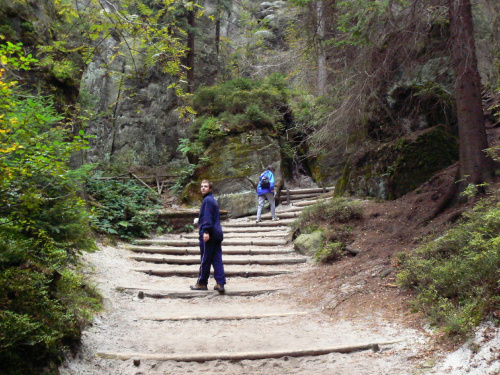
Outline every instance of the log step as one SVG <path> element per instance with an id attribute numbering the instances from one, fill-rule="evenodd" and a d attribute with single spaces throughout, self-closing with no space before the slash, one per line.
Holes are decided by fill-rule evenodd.
<path id="1" fill-rule="evenodd" d="M 259 223 L 255 223 L 255 220 L 243 222 L 225 223 L 223 226 L 223 231 L 225 227 L 226 228 L 230 228 L 253 227 L 274 227 L 285 226 L 290 224 L 294 222 L 294 220 L 288 219 L 284 219 L 286 220 L 272 221 L 263 221 Z"/>
<path id="2" fill-rule="evenodd" d="M 241 238 L 239 239 L 254 238 L 258 239 L 264 238 L 285 237 L 289 235 L 290 231 L 285 231 L 279 230 L 281 231 L 274 231 L 259 233 L 260 232 L 252 233 L 247 233 L 243 232 L 237 233 L 224 231 L 224 239 L 228 239 Z M 180 238 L 187 239 L 199 239 L 199 233 L 191 233 L 189 234 L 182 234 Z M 225 241 L 222 243 L 225 244 Z"/>
<path id="3" fill-rule="evenodd" d="M 280 198 L 281 201 L 286 201 L 289 199 L 291 200 L 289 201 L 301 200 L 305 199 L 318 197 L 321 194 L 314 193 L 310 193 L 308 194 L 303 194 L 291 195 L 288 197 L 285 195 L 281 195 Z"/>
<path id="4" fill-rule="evenodd" d="M 277 226 L 261 226 L 259 227 L 255 226 L 247 227 L 249 226 L 232 227 L 223 225 L 223 231 L 225 236 L 228 233 L 263 233 L 261 234 L 278 231 L 283 232 L 291 230 L 287 225 Z M 255 223 L 255 219 L 252 219 L 253 223 L 248 221 L 247 223 L 251 224 Z"/>
<path id="5" fill-rule="evenodd" d="M 309 194 L 312 193 L 320 194 L 332 191 L 334 190 L 334 187 L 327 187 L 323 188 L 307 188 L 301 189 L 285 190 L 281 190 L 281 194 L 282 196 L 287 194 L 287 192 L 291 195 Z"/>
<path id="6" fill-rule="evenodd" d="M 226 289 L 224 294 L 220 294 L 216 291 L 213 290 L 201 291 L 173 292 L 169 291 L 153 290 L 130 287 L 117 287 L 116 289 L 120 291 L 129 290 L 138 292 L 138 297 L 141 299 L 148 297 L 148 298 L 163 299 L 185 299 L 202 298 L 219 295 L 224 296 L 236 297 L 240 296 L 245 297 L 260 296 L 258 295 L 270 294 L 282 290 L 282 289 L 253 290 L 230 290 Z"/>
<path id="7" fill-rule="evenodd" d="M 223 241 L 223 246 L 285 246 L 288 242 L 287 240 L 271 239 L 228 239 Z M 139 240 L 135 241 L 137 244 L 148 245 L 177 246 L 182 246 L 186 247 L 191 246 L 199 246 L 199 240 L 194 240 L 185 239 L 183 240 Z"/>
<path id="8" fill-rule="evenodd" d="M 393 341 L 388 343 L 372 343 L 348 346 L 343 346 L 320 348 L 297 350 L 282 350 L 262 352 L 234 352 L 212 353 L 190 354 L 173 354 L 169 353 L 161 354 L 141 353 L 133 352 L 125 353 L 104 351 L 95 353 L 97 356 L 104 359 L 118 359 L 123 360 L 136 359 L 162 361 L 197 362 L 202 362 L 218 360 L 234 361 L 249 360 L 254 360 L 287 357 L 299 357 L 324 355 L 332 353 L 350 353 L 360 351 L 369 350 L 378 351 L 380 346 L 394 343 Z"/>
<path id="9" fill-rule="evenodd" d="M 156 254 L 179 255 L 199 255 L 200 253 L 199 247 L 185 248 L 172 248 L 164 247 L 142 246 L 138 246 L 128 245 L 123 248 L 136 252 Z M 293 253 L 294 249 L 250 249 L 247 247 L 223 247 L 223 255 L 281 255 Z"/>
<path id="10" fill-rule="evenodd" d="M 141 317 L 140 319 L 144 320 L 163 321 L 175 321 L 198 320 L 205 320 L 209 321 L 220 320 L 239 320 L 262 319 L 278 317 L 296 316 L 301 315 L 306 315 L 308 312 L 283 312 L 281 313 L 275 313 L 255 315 L 239 315 L 217 316 L 208 315 L 202 316 L 188 316 L 166 317 Z"/>
<path id="11" fill-rule="evenodd" d="M 291 264 L 306 263 L 308 259 L 304 258 L 292 258 L 270 259 L 255 258 L 253 259 L 240 259 L 224 258 L 224 265 L 268 265 Z M 184 257 L 180 258 L 168 258 L 141 256 L 133 256 L 129 258 L 138 262 L 139 261 L 160 264 L 168 264 L 191 265 L 200 265 L 200 257 L 192 258 L 188 258 Z"/>
<path id="12" fill-rule="evenodd" d="M 281 219 L 285 219 L 296 218 L 300 216 L 302 209 L 301 211 L 297 211 L 285 212 L 286 211 L 281 212 L 277 212 L 276 215 Z M 266 220 L 264 219 L 269 219 L 272 217 L 270 213 L 265 213 L 267 214 L 261 215 L 261 219 Z"/>
<path id="13" fill-rule="evenodd" d="M 167 270 L 163 270 L 159 269 L 155 270 L 151 269 L 133 269 L 133 271 L 145 273 L 152 276 L 168 277 L 172 276 L 191 277 L 197 277 L 199 272 L 197 269 L 189 270 L 190 269 Z M 225 270 L 225 275 L 228 277 L 260 277 L 275 276 L 285 274 L 289 274 L 293 271 L 277 270 L 257 270 L 239 271 Z M 213 273 L 211 271 L 211 276 Z"/>

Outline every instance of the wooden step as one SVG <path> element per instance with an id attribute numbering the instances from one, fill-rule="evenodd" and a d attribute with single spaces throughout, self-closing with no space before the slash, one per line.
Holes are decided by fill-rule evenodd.
<path id="1" fill-rule="evenodd" d="M 307 194 L 290 195 L 289 197 L 281 195 L 280 198 L 281 201 L 287 201 L 288 199 L 291 201 L 304 200 L 302 199 L 314 198 L 319 196 L 319 194 L 311 193 Z"/>
<path id="2" fill-rule="evenodd" d="M 252 227 L 252 228 L 259 227 L 263 228 L 266 227 L 280 227 L 288 225 L 294 222 L 294 220 L 286 219 L 284 220 L 274 221 L 268 220 L 270 221 L 263 221 L 259 223 L 256 223 L 255 220 L 249 221 L 242 221 L 231 223 L 227 223 L 223 225 L 223 229 L 226 228 L 231 228 Z"/>
<path id="3" fill-rule="evenodd" d="M 281 237 L 283 238 L 289 235 L 291 233 L 287 230 L 278 230 L 280 231 L 258 232 L 251 233 L 241 232 L 237 233 L 233 232 L 224 232 L 224 238 L 227 239 L 232 238 L 230 239 L 237 238 L 262 238 Z M 187 239 L 199 239 L 199 233 L 190 233 L 188 234 L 182 234 L 180 238 Z"/>
<path id="4" fill-rule="evenodd" d="M 232 238 L 223 241 L 223 246 L 282 246 L 287 245 L 288 241 L 284 239 L 244 239 Z M 199 240 L 192 240 L 187 239 L 183 240 L 137 240 L 136 243 L 144 245 L 158 245 L 176 247 L 194 247 L 199 246 Z"/>
<path id="5" fill-rule="evenodd" d="M 159 269 L 133 269 L 133 271 L 145 273 L 152 276 L 168 277 L 172 276 L 191 277 L 197 277 L 199 272 L 197 268 L 193 268 L 193 270 L 185 269 L 171 269 L 167 270 Z M 275 276 L 285 274 L 289 274 L 293 271 L 277 270 L 279 269 L 271 270 L 254 270 L 240 271 L 226 270 L 225 268 L 225 277 L 262 277 Z"/>
<path id="6" fill-rule="evenodd" d="M 147 298 L 162 299 L 184 299 L 205 298 L 207 297 L 221 295 L 220 293 L 212 289 L 204 291 L 195 291 L 187 290 L 186 292 L 170 291 L 159 290 L 137 287 L 118 286 L 116 289 L 119 291 L 131 291 L 138 294 L 139 299 Z M 238 290 L 228 289 L 227 286 L 223 295 L 233 297 L 250 297 L 274 293 L 283 289 L 265 289 L 243 290 Z M 185 289 L 189 289 L 187 285 Z"/>
<path id="7" fill-rule="evenodd" d="M 270 265 L 291 264 L 306 263 L 308 258 L 269 258 L 265 259 L 261 258 L 248 258 L 242 259 L 224 258 L 224 265 Z M 145 256 L 133 256 L 129 258 L 138 261 L 160 264 L 196 265 L 200 265 L 200 257 L 194 257 L 188 258 L 184 257 L 170 258 Z"/>
<path id="8" fill-rule="evenodd" d="M 369 350 L 378 351 L 380 346 L 394 343 L 393 341 L 388 343 L 372 343 L 348 346 L 342 346 L 321 348 L 294 350 L 283 350 L 260 352 L 231 352 L 209 353 L 186 354 L 158 353 L 153 354 L 149 353 L 143 353 L 133 352 L 125 353 L 106 351 L 97 352 L 96 355 L 101 358 L 108 359 L 118 359 L 122 360 L 135 359 L 162 361 L 197 362 L 216 361 L 231 361 L 252 360 L 276 358 L 289 357 L 299 357 L 324 355 L 332 353 L 350 353 L 360 351 Z"/>
<path id="9" fill-rule="evenodd" d="M 128 245 L 123 248 L 135 252 L 156 254 L 179 255 L 199 255 L 200 253 L 199 247 L 185 248 L 160 247 L 146 246 L 138 246 Z M 294 252 L 293 248 L 287 249 L 258 249 L 247 247 L 225 247 L 223 243 L 223 255 L 280 255 L 289 254 Z"/>
<path id="10" fill-rule="evenodd" d="M 291 195 L 295 195 L 308 194 L 312 193 L 321 194 L 329 192 L 334 190 L 334 187 L 326 187 L 324 188 L 309 188 L 299 189 L 281 190 L 281 195 L 285 195 L 288 193 Z"/>
<path id="11" fill-rule="evenodd" d="M 301 212 L 302 211 L 298 211 L 294 212 L 276 212 L 276 216 L 277 216 L 281 219 L 285 219 L 296 218 L 300 216 Z M 272 217 L 270 213 L 266 213 L 266 214 L 261 215 L 261 219 L 266 220 L 264 219 L 269 219 Z"/>
<path id="12" fill-rule="evenodd" d="M 198 320 L 216 321 L 223 320 L 241 320 L 262 319 L 278 317 L 286 317 L 291 316 L 306 315 L 308 312 L 283 312 L 279 313 L 262 314 L 238 315 L 219 315 L 215 316 L 211 315 L 191 316 L 180 316 L 170 317 L 166 316 L 162 317 L 141 317 L 139 318 L 145 320 L 162 321 L 175 321 Z"/>
<path id="13" fill-rule="evenodd" d="M 255 223 L 255 218 L 251 221 L 246 221 L 245 223 L 253 225 L 253 226 L 241 226 L 237 227 L 227 226 L 223 226 L 223 230 L 224 234 L 231 233 L 266 233 L 278 231 L 281 232 L 290 231 L 290 227 L 286 225 L 276 226 L 261 226 L 263 225 L 257 226 L 252 224 Z"/>

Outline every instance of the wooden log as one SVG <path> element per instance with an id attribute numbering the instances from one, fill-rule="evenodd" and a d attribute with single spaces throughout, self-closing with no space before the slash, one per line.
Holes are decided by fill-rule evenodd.
<path id="1" fill-rule="evenodd" d="M 229 223 L 224 223 L 223 228 L 248 227 L 283 227 L 288 225 L 289 224 L 293 223 L 294 220 L 287 219 L 289 220 L 269 221 L 264 221 L 259 223 L 255 223 L 255 221 L 239 222 Z"/>
<path id="2" fill-rule="evenodd" d="M 270 265 L 291 264 L 306 263 L 308 258 L 302 258 L 260 259 L 235 259 L 227 258 L 223 260 L 225 265 Z M 139 261 L 160 264 L 167 264 L 190 265 L 200 265 L 200 257 L 192 258 L 181 257 L 175 258 L 163 258 L 157 257 L 137 256 L 133 256 L 129 258 L 138 262 Z"/>
<path id="3" fill-rule="evenodd" d="M 145 246 L 133 246 L 129 245 L 124 247 L 126 249 L 135 252 L 155 254 L 180 255 L 199 255 L 200 253 L 199 247 L 189 249 L 187 248 L 182 249 L 180 248 L 157 247 Z M 250 249 L 247 247 L 236 248 L 228 247 L 223 247 L 223 254 L 226 255 L 281 255 L 293 253 L 295 251 L 292 249 Z"/>
<path id="4" fill-rule="evenodd" d="M 361 249 L 357 249 L 350 246 L 346 246 L 346 251 L 347 251 L 353 255 L 357 255 L 361 253 L 362 251 Z"/>
<path id="5" fill-rule="evenodd" d="M 283 240 L 275 239 L 228 239 L 223 241 L 223 246 L 282 246 L 287 245 L 288 241 L 284 239 Z M 138 240 L 134 242 L 144 245 L 158 245 L 175 247 L 179 246 L 184 247 L 194 247 L 199 246 L 199 240 L 191 240 L 185 239 L 187 240 Z"/>
<path id="6" fill-rule="evenodd" d="M 308 312 L 284 312 L 280 313 L 275 313 L 255 315 L 239 315 L 217 316 L 206 315 L 204 316 L 189 316 L 167 317 L 139 317 L 143 320 L 164 321 L 174 321 L 197 320 L 208 320 L 206 321 L 220 320 L 224 321 L 231 320 L 242 320 L 259 319 L 263 319 L 277 317 L 284 317 L 291 316 L 306 315 Z"/>
<path id="7" fill-rule="evenodd" d="M 216 296 L 220 295 L 236 297 L 250 297 L 273 293 L 282 290 L 280 289 L 256 290 L 235 291 L 226 289 L 224 294 L 221 294 L 214 290 L 200 291 L 174 292 L 165 291 L 149 290 L 141 290 L 137 293 L 143 296 L 140 299 L 146 298 L 145 297 L 157 299 L 186 299 L 203 298 L 211 296 Z M 132 290 L 136 288 L 128 288 L 118 287 L 117 290 Z"/>
<path id="8" fill-rule="evenodd" d="M 177 270 L 167 270 L 137 269 L 133 269 L 133 271 L 145 273 L 152 276 L 167 277 L 173 276 L 192 277 L 197 277 L 199 273 L 197 269 L 189 270 L 185 269 Z M 264 277 L 273 276 L 292 273 L 291 271 L 279 270 L 260 270 L 238 271 L 225 270 L 225 275 L 231 277 Z"/>
<path id="9" fill-rule="evenodd" d="M 285 219 L 296 218 L 300 216 L 301 212 L 299 211 L 295 212 L 277 212 L 276 215 L 281 219 Z M 271 218 L 271 214 L 269 213 L 262 215 L 261 218 L 262 220 L 269 219 Z"/>
<path id="10" fill-rule="evenodd" d="M 150 189 L 154 192 L 155 190 L 150 186 L 146 183 L 140 178 L 134 174 L 132 173 L 130 173 L 131 176 L 138 180 L 141 184 Z"/>
<path id="11" fill-rule="evenodd" d="M 377 351 L 381 345 L 389 345 L 395 343 L 395 341 L 390 342 L 372 343 L 356 345 L 296 350 L 282 350 L 262 352 L 233 352 L 211 353 L 185 354 L 172 354 L 168 353 L 162 354 L 139 353 L 135 352 L 128 353 L 112 352 L 96 352 L 97 356 L 104 359 L 115 359 L 128 360 L 134 358 L 139 358 L 145 360 L 167 361 L 190 362 L 204 362 L 218 360 L 232 361 L 253 360 L 288 357 L 299 357 L 324 355 L 332 353 L 350 353 L 367 350 L 372 350 Z"/>
<path id="12" fill-rule="evenodd" d="M 224 234 L 229 233 L 259 233 L 270 232 L 281 231 L 279 232 L 289 231 L 290 229 L 287 225 L 277 226 L 257 226 L 252 224 L 250 224 L 254 226 L 245 226 L 235 227 L 227 226 L 223 225 L 223 230 Z M 258 223 L 261 224 L 263 223 Z"/>
<path id="13" fill-rule="evenodd" d="M 280 230 L 278 231 L 257 232 L 251 233 L 241 232 L 237 233 L 233 232 L 224 232 L 224 238 L 227 239 L 242 238 L 240 239 L 249 238 L 259 239 L 264 238 L 272 238 L 279 237 L 283 238 L 287 237 L 290 233 L 288 230 L 284 231 Z M 190 239 L 199 239 L 199 233 L 189 233 L 187 234 L 181 234 L 181 238 Z"/>
<path id="14" fill-rule="evenodd" d="M 301 200 L 311 198 L 317 197 L 320 195 L 318 194 L 313 193 L 311 194 L 306 194 L 294 195 L 290 195 L 290 198 L 281 196 L 281 201 L 288 201 L 289 198 L 289 201 Z"/>
<path id="15" fill-rule="evenodd" d="M 282 190 L 281 192 L 289 193 L 292 197 L 294 195 L 307 194 L 313 194 L 311 193 L 318 194 L 322 194 L 334 190 L 334 187 L 327 187 L 325 188 L 310 188 L 302 189 Z"/>

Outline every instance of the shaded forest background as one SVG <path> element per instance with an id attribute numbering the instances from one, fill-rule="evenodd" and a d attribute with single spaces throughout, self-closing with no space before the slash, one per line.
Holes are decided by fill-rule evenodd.
<path id="1" fill-rule="evenodd" d="M 277 170 L 277 187 L 336 186 L 336 194 L 395 200 L 420 186 L 437 172 L 459 161 L 456 180 L 445 199 L 437 201 L 433 216 L 451 204 L 486 192 L 496 176 L 496 150 L 488 141 L 485 129 L 498 126 L 499 82 L 500 6 L 489 1 L 437 0 L 387 0 L 236 2 L 221 0 L 198 2 L 146 0 L 109 1 L 85 0 L 18 0 L 0 4 L 0 326 L 0 357 L 13 374 L 33 372 L 44 366 L 55 370 L 63 351 L 76 346 L 81 330 L 99 307 L 99 296 L 79 274 L 79 253 L 95 248 L 92 231 L 128 239 L 160 231 L 155 216 L 144 212 L 166 205 L 160 194 L 127 178 L 132 174 L 149 175 L 166 183 L 163 196 L 177 203 L 195 204 L 200 179 L 213 179 L 222 207 L 236 217 L 254 213 L 254 184 L 263 167 L 273 163 Z M 498 307 L 499 284 L 494 282 L 483 292 L 494 302 L 470 311 L 477 319 L 470 320 L 468 327 L 478 323 Z M 488 223 L 488 245 L 483 245 L 492 271 L 498 269 L 497 220 Z M 416 277 L 409 276 L 401 283 L 410 288 L 421 284 Z M 456 301 L 459 293 L 444 293 L 438 297 Z M 487 277 L 498 280 L 498 272 Z"/>

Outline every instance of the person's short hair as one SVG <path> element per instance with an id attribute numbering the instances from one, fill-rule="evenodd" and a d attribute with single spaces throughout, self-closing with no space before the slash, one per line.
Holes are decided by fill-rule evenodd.
<path id="1" fill-rule="evenodd" d="M 210 190 L 214 189 L 213 188 L 213 183 L 209 180 L 204 180 L 200 183 L 204 184 L 202 183 L 207 183 L 209 186 Z"/>
<path id="2" fill-rule="evenodd" d="M 275 171 L 275 169 L 273 165 L 270 165 L 266 168 L 269 170 L 273 172 Z"/>

